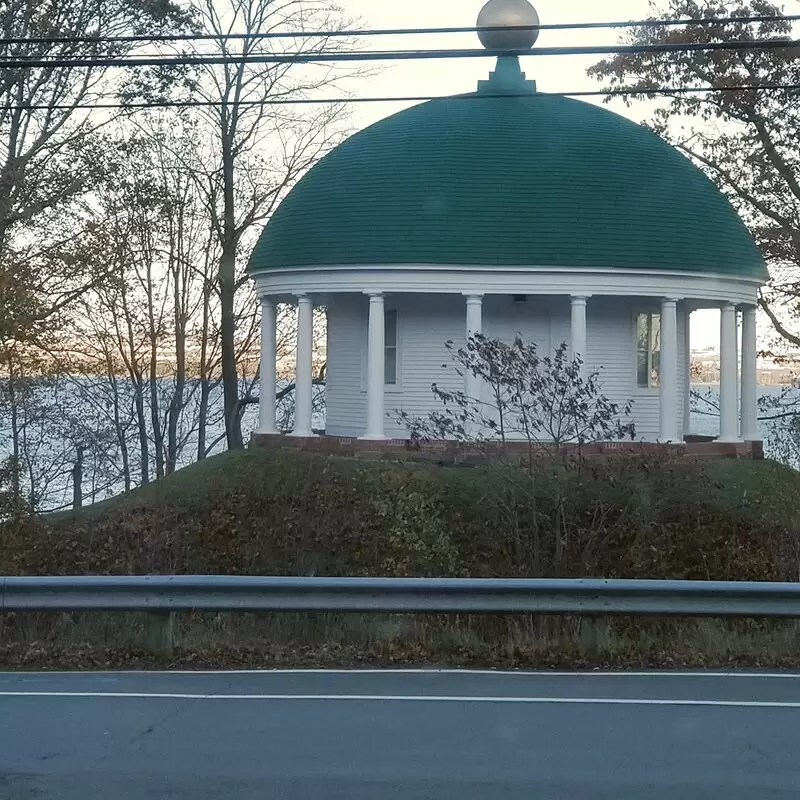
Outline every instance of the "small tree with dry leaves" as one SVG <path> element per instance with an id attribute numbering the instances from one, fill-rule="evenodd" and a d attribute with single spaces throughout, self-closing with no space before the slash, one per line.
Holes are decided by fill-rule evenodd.
<path id="1" fill-rule="evenodd" d="M 422 417 L 398 410 L 397 418 L 406 428 L 412 441 L 454 441 L 472 445 L 499 444 L 502 452 L 510 441 L 526 442 L 533 451 L 545 448 L 558 450 L 567 444 L 580 446 L 592 442 L 635 439 L 634 423 L 622 420 L 629 417 L 632 405 L 630 401 L 623 406 L 611 401 L 601 390 L 599 370 L 586 374 L 580 356 L 571 357 L 567 343 L 560 344 L 552 355 L 540 356 L 535 344 L 518 337 L 510 344 L 479 334 L 470 337 L 465 347 L 458 348 L 451 342 L 445 343 L 452 362 L 444 365 L 462 378 L 471 375 L 480 389 L 476 396 L 469 396 L 463 391 L 447 390 L 434 383 L 431 390 L 443 407 Z"/>
<path id="2" fill-rule="evenodd" d="M 453 441 L 495 455 L 484 463 L 487 469 L 499 469 L 514 489 L 509 496 L 527 498 L 521 506 L 516 502 L 499 509 L 507 519 L 506 536 L 518 555 L 527 551 L 534 575 L 540 575 L 545 562 L 560 568 L 573 533 L 568 512 L 572 482 L 569 475 L 582 466 L 582 444 L 635 438 L 634 423 L 622 420 L 630 415 L 632 402 L 621 406 L 602 394 L 598 372 L 585 373 L 580 357 L 571 357 L 566 343 L 557 347 L 552 355 L 540 356 L 535 345 L 518 337 L 510 344 L 476 333 L 462 349 L 450 342 L 446 344 L 452 363 L 443 365 L 463 379 L 471 375 L 477 396 L 432 385 L 433 395 L 442 402 L 442 408 L 419 417 L 404 411 L 396 411 L 397 420 L 407 428 L 411 442 Z M 507 446 L 511 441 L 527 445 L 527 457 L 509 463 Z M 561 457 L 565 445 L 573 446 L 569 459 Z M 603 514 L 599 512 L 597 536 L 602 536 Z M 522 521 L 519 512 L 522 507 L 529 519 Z"/>

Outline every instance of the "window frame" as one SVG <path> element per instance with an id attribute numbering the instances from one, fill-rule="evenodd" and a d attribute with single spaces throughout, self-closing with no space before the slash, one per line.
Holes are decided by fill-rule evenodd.
<path id="1" fill-rule="evenodd" d="M 386 371 L 384 368 L 384 394 L 399 394 L 403 392 L 402 383 L 401 354 L 402 350 L 402 334 L 401 315 L 397 307 L 393 305 L 384 305 L 384 366 L 386 362 L 386 354 L 388 347 L 386 343 L 386 320 L 392 313 L 395 318 L 395 383 L 385 383 Z M 363 312 L 361 320 L 361 393 L 366 395 L 367 389 L 369 319 L 369 309 L 368 304 Z"/>
<path id="2" fill-rule="evenodd" d="M 384 308 L 384 389 L 393 389 L 399 385 L 399 315 L 396 308 Z M 388 354 L 392 349 L 394 352 L 394 380 L 390 382 L 386 380 L 387 376 Z M 394 344 L 387 344 L 388 339 L 387 334 L 390 330 L 389 319 L 394 318 L 393 335 Z"/>
<path id="3" fill-rule="evenodd" d="M 653 385 L 651 376 L 654 351 L 653 344 L 653 318 L 659 318 L 659 338 L 661 333 L 660 320 L 661 316 L 660 309 L 655 310 L 637 310 L 633 316 L 633 380 L 634 386 L 637 392 L 650 393 L 656 393 L 660 391 L 661 364 L 660 363 L 661 345 L 660 338 L 658 350 L 659 356 L 658 383 Z M 647 343 L 648 377 L 647 386 L 639 383 L 639 369 L 640 365 L 639 358 L 639 322 L 641 317 L 648 317 L 648 339 Z"/>

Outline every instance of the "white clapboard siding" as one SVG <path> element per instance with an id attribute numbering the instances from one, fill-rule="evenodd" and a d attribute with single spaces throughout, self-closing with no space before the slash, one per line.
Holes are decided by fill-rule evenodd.
<path id="1" fill-rule="evenodd" d="M 659 393 L 657 389 L 641 389 L 636 386 L 636 319 L 638 314 L 657 311 L 656 307 L 646 301 L 639 303 L 635 300 L 597 297 L 589 299 L 587 309 L 587 368 L 592 371 L 599 370 L 599 382 L 603 393 L 613 402 L 622 407 L 629 401 L 633 401 L 632 418 L 636 426 L 637 438 L 652 440 L 657 437 L 659 425 Z"/>
<path id="2" fill-rule="evenodd" d="M 364 432 L 366 423 L 366 396 L 361 392 L 362 371 L 361 354 L 363 331 L 362 320 L 366 318 L 368 303 L 362 295 L 332 295 L 327 304 L 327 359 L 326 382 L 326 434 L 340 436 L 360 436 Z"/>
<path id="3" fill-rule="evenodd" d="M 421 416 L 441 407 L 441 403 L 434 397 L 431 387 L 433 383 L 445 389 L 456 390 L 463 388 L 463 381 L 454 371 L 445 343 L 451 341 L 457 346 L 463 346 L 465 339 L 465 302 L 463 298 L 451 295 L 403 295 L 387 298 L 387 308 L 396 308 L 398 321 L 398 388 L 387 387 L 385 400 L 387 413 L 386 427 L 387 435 L 395 437 L 405 437 L 408 431 L 396 421 L 396 412 L 402 410 L 409 414 Z"/>
<path id="4" fill-rule="evenodd" d="M 459 346 L 465 342 L 465 299 L 454 295 L 387 295 L 385 308 L 398 310 L 398 385 L 385 387 L 386 435 L 403 438 L 407 431 L 395 421 L 397 410 L 421 416 L 442 407 L 430 391 L 433 383 L 449 389 L 462 389 L 463 382 L 451 367 L 445 344 L 449 339 Z M 632 417 L 636 424 L 638 440 L 656 441 L 659 429 L 659 390 L 636 387 L 636 355 L 635 322 L 637 313 L 659 312 L 659 304 L 648 299 L 590 298 L 587 310 L 587 368 L 600 370 L 602 391 L 622 407 L 629 399 L 634 401 Z M 359 295 L 336 295 L 328 304 L 327 434 L 342 436 L 360 436 L 364 433 L 366 408 L 365 377 L 368 302 Z M 487 296 L 483 308 L 483 329 L 487 336 L 510 341 L 517 334 L 537 344 L 540 353 L 552 352 L 559 344 L 570 340 L 570 305 L 567 297 L 528 297 L 523 302 L 508 296 Z M 678 399 L 676 411 L 681 431 L 686 354 L 682 310 L 678 319 L 679 342 Z"/>
<path id="5" fill-rule="evenodd" d="M 490 296 L 485 298 L 483 309 L 483 331 L 487 337 L 510 342 L 518 335 L 528 342 L 534 342 L 540 355 L 550 351 L 552 346 L 551 339 L 551 319 L 554 303 L 562 304 L 566 302 L 562 298 L 526 297 L 522 296 L 516 300 L 510 296 Z"/>

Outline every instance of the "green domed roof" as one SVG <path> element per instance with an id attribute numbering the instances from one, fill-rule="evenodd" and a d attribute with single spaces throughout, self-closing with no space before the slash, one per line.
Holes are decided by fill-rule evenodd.
<path id="1" fill-rule="evenodd" d="M 479 93 L 427 102 L 384 119 L 349 138 L 314 166 L 287 195 L 263 232 L 250 260 L 251 271 L 310 266 L 385 265 L 452 265 L 623 268 L 704 272 L 765 279 L 767 274 L 762 256 L 729 201 L 697 167 L 654 133 L 610 111 L 560 96 L 532 93 L 528 96 L 484 97 Z"/>

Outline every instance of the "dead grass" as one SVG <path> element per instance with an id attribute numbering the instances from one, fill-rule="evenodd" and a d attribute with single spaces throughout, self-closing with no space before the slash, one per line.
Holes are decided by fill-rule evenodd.
<path id="1" fill-rule="evenodd" d="M 0 667 L 35 669 L 66 668 L 243 668 L 432 665 L 510 669 L 527 668 L 733 667 L 800 667 L 800 623 L 794 621 L 634 619 L 530 617 L 437 617 L 382 615 L 286 614 L 181 614 L 174 617 L 174 649 L 164 649 L 162 637 L 164 618 L 143 613 L 113 614 L 8 614 L 0 624 Z"/>
<path id="2" fill-rule="evenodd" d="M 721 461 L 717 462 L 621 461 L 581 472 L 549 471 L 518 487 L 516 471 L 389 463 L 363 464 L 349 459 L 264 449 L 222 455 L 187 469 L 162 482 L 81 512 L 30 521 L 0 538 L 0 574 L 118 574 L 471 575 L 477 577 L 620 577 L 751 580 L 796 580 L 800 562 L 800 474 L 769 462 Z M 794 622 L 503 617 L 300 614 L 181 614 L 172 618 L 145 614 L 32 614 L 0 614 L 0 666 L 18 668 L 212 667 L 239 668 L 421 664 L 502 668 L 580 668 L 668 666 L 800 666 L 800 627 Z M 556 543 L 569 539 L 561 555 Z"/>

